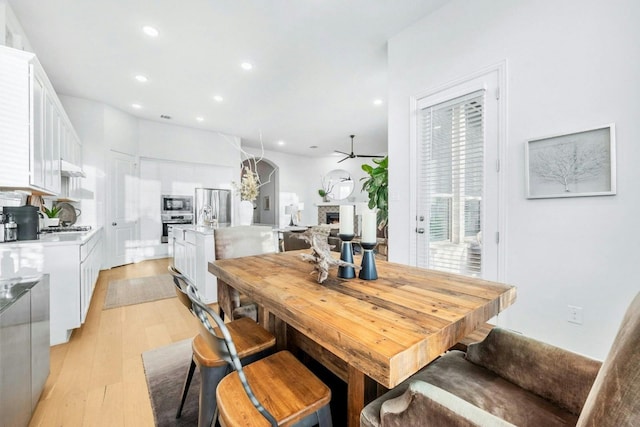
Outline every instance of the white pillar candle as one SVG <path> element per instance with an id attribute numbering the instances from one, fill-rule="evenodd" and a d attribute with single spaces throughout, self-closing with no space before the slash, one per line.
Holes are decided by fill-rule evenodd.
<path id="1" fill-rule="evenodd" d="M 369 243 L 373 244 L 377 242 L 376 232 L 377 228 L 377 216 L 375 211 L 366 211 L 362 213 L 362 232 L 361 243 Z"/>
<path id="2" fill-rule="evenodd" d="M 339 214 L 340 212 L 339 223 L 340 221 L 339 234 L 354 235 L 354 229 L 353 225 L 354 221 L 354 205 L 342 205 L 341 204 Z"/>

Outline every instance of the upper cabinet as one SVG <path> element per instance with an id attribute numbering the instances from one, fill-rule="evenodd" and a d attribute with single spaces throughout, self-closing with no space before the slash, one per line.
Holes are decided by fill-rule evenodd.
<path id="1" fill-rule="evenodd" d="M 36 194 L 59 195 L 61 191 L 61 176 L 66 174 L 61 168 L 61 158 L 79 170 L 82 163 L 80 142 L 54 90 L 36 57 L 31 53 L 0 46 L 0 135 L 2 143 L 0 161 L 0 188 L 28 190 Z"/>

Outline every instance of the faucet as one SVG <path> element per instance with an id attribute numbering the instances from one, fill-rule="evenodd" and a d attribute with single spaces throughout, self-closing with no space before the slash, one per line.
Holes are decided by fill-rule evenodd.
<path id="1" fill-rule="evenodd" d="M 217 219 L 213 216 L 212 211 L 212 207 L 208 205 L 205 205 L 200 211 L 200 216 L 202 225 L 209 226 L 209 227 L 217 225 Z"/>

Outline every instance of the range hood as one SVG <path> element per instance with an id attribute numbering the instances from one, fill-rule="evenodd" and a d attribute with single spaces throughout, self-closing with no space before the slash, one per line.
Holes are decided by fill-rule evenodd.
<path id="1" fill-rule="evenodd" d="M 86 177 L 86 175 L 79 166 L 75 165 L 64 160 L 61 160 L 60 163 L 61 175 L 71 177 Z"/>

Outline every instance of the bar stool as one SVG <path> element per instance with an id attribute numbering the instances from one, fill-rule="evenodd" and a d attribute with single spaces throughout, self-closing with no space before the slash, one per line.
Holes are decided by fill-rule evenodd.
<path id="1" fill-rule="evenodd" d="M 201 375 L 198 426 L 208 426 L 212 424 L 217 406 L 216 401 L 216 388 L 219 382 L 229 371 L 225 352 L 220 352 L 209 347 L 200 334 L 195 336 L 192 342 L 192 358 L 184 384 L 180 403 L 175 418 L 180 418 L 189 388 L 196 366 L 198 366 Z M 247 318 L 241 318 L 227 324 L 226 327 L 236 343 L 238 356 L 245 363 L 249 363 L 267 355 L 270 349 L 274 347 L 276 341 L 274 336 L 251 319 Z M 180 302 L 195 315 L 191 300 L 186 292 L 189 282 L 183 275 L 172 266 L 168 266 L 176 288 L 176 293 Z"/>
<path id="2" fill-rule="evenodd" d="M 201 335 L 211 350 L 226 354 L 225 358 L 229 365 L 228 369 L 234 371 L 220 380 L 216 394 L 220 424 L 225 427 L 256 426 L 309 426 L 332 427 L 330 408 L 331 390 L 288 351 L 281 351 L 249 364 L 243 364 L 239 359 L 233 337 L 221 318 L 209 307 L 202 302 L 193 287 L 189 286 L 186 292 L 191 299 L 194 312 L 201 322 Z M 212 327 L 212 321 L 217 327 Z"/>

